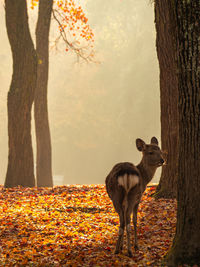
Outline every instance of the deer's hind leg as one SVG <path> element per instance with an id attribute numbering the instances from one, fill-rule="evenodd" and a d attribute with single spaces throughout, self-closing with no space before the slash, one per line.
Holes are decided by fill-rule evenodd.
<path id="1" fill-rule="evenodd" d="M 117 243 L 116 245 L 115 254 L 117 254 L 122 251 L 123 247 L 124 231 L 125 225 L 124 214 L 123 209 L 122 207 L 118 213 L 119 215 L 120 223 L 118 237 Z"/>
<path id="2" fill-rule="evenodd" d="M 130 257 L 134 256 L 133 255 L 131 247 L 131 217 L 132 209 L 131 205 L 129 205 L 126 211 L 126 215 L 125 213 L 126 219 L 126 225 L 127 241 L 127 248 L 128 256 Z"/>
<path id="3" fill-rule="evenodd" d="M 134 232 L 135 246 L 135 250 L 138 250 L 139 249 L 137 235 L 137 212 L 139 204 L 137 203 L 133 208 L 133 218 Z"/>

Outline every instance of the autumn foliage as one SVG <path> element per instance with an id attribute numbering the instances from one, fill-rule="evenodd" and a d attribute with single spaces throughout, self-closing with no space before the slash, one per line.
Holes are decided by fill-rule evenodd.
<path id="1" fill-rule="evenodd" d="M 54 42 L 56 48 L 60 40 L 64 41 L 65 45 L 65 51 L 72 50 L 79 56 L 88 61 L 93 61 L 94 54 L 93 47 L 94 38 L 94 34 L 88 22 L 88 19 L 82 7 L 76 3 L 76 0 L 60 0 L 58 1 L 54 1 L 53 9 L 52 13 L 54 19 L 57 23 L 58 34 Z M 38 4 L 40 0 L 31 0 L 31 8 L 34 9 Z"/>
<path id="2" fill-rule="evenodd" d="M 156 266 L 159 261 L 169 248 L 174 234 L 176 221 L 176 204 L 174 200 L 155 200 L 151 196 L 155 189 L 154 187 L 148 188 L 142 199 L 139 210 L 138 227 L 138 234 L 140 250 L 134 253 L 133 259 L 127 258 L 125 248 L 123 254 L 115 255 L 113 253 L 115 247 L 118 231 L 118 216 L 115 212 L 111 202 L 107 195 L 104 185 L 72 185 L 50 188 L 21 188 L 21 187 L 9 189 L 0 188 L 0 266 L 84 266 L 126 266 L 129 264 L 132 266 Z"/>

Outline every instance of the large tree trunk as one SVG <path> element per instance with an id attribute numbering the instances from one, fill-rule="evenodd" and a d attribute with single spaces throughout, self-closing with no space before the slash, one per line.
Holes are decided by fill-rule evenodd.
<path id="1" fill-rule="evenodd" d="M 37 83 L 35 95 L 34 106 L 35 123 L 36 135 L 37 151 L 36 168 L 37 186 L 42 187 L 53 186 L 52 172 L 51 145 L 50 131 L 48 117 L 47 94 L 48 75 L 49 63 L 49 33 L 51 17 L 52 10 L 53 0 L 40 0 L 39 5 L 39 12 L 37 25 L 36 32 L 36 49 L 38 57 L 38 68 Z"/>
<path id="2" fill-rule="evenodd" d="M 20 185 L 22 186 L 33 187 L 35 184 L 33 162 L 33 156 L 31 136 L 31 110 L 34 97 L 34 92 L 36 84 L 37 72 L 37 61 L 36 54 L 29 30 L 28 25 L 28 21 L 26 1 L 22 0 L 12 1 L 14 0 L 5 0 L 6 20 L 7 33 L 11 47 L 13 60 L 13 72 L 12 79 L 8 95 L 8 125 L 9 147 L 8 165 L 5 183 L 5 187 L 12 187 Z"/>
<path id="3" fill-rule="evenodd" d="M 161 136 L 162 150 L 167 152 L 167 165 L 163 166 L 162 171 L 161 178 L 155 196 L 157 198 L 163 197 L 168 198 L 172 198 L 176 197 L 177 189 L 177 180 L 178 170 L 177 166 L 178 158 L 178 90 L 178 81 L 176 73 L 175 48 L 175 37 L 173 33 L 173 27 L 172 22 L 174 18 L 174 14 L 170 9 L 170 0 L 155 0 L 155 23 L 157 35 L 156 40 L 157 53 L 160 69 L 160 90 L 161 112 Z"/>
<path id="4" fill-rule="evenodd" d="M 178 266 L 178 264 L 188 264 L 192 266 L 195 264 L 200 265 L 200 0 L 194 0 L 188 1 L 172 0 L 173 6 L 171 12 L 176 13 L 176 20 L 172 21 L 176 25 L 177 41 L 178 75 L 179 107 L 179 153 L 178 168 L 179 172 L 178 181 L 178 208 L 176 232 L 172 248 L 168 254 L 167 259 L 167 266 Z"/>

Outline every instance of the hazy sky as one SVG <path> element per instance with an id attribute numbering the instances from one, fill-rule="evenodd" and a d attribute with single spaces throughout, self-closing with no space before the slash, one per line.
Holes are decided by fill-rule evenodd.
<path id="1" fill-rule="evenodd" d="M 52 142 L 53 164 L 53 175 L 64 175 L 64 183 L 104 183 L 106 176 L 115 163 L 122 161 L 130 161 L 137 164 L 142 156 L 135 148 L 135 139 L 139 137 L 149 142 L 152 136 L 156 135 L 160 139 L 159 75 L 155 44 L 154 11 L 148 0 L 82 0 L 89 22 L 95 33 L 95 42 L 96 58 L 100 60 L 102 64 L 75 64 L 76 58 L 72 53 L 51 51 L 50 56 L 49 91 L 49 114 Z M 0 49 L 0 76 L 1 80 L 0 95 L 0 183 L 4 182 L 6 172 L 8 151 L 7 138 L 7 93 L 10 84 L 12 72 L 12 65 L 11 54 L 6 32 L 4 8 L 1 1 L 0 12 L 0 34 L 1 38 Z M 31 31 L 34 38 L 34 27 L 36 15 L 30 12 Z M 56 30 L 55 26 L 52 24 L 50 41 L 52 40 Z M 33 128 L 33 146 L 35 150 L 34 130 Z M 155 177 L 159 178 L 158 172 Z"/>

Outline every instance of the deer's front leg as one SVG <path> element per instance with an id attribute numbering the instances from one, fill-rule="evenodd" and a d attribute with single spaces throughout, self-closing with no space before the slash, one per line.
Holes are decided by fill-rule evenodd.
<path id="1" fill-rule="evenodd" d="M 133 220 L 134 228 L 134 232 L 135 246 L 134 245 L 136 251 L 137 250 L 139 249 L 138 245 L 137 232 L 137 212 L 139 204 L 136 204 L 133 209 Z"/>
<path id="2" fill-rule="evenodd" d="M 115 254 L 117 254 L 122 251 L 123 247 L 124 230 L 125 225 L 124 218 L 123 209 L 121 209 L 119 213 L 120 224 L 119 229 L 118 240 L 116 245 Z"/>

